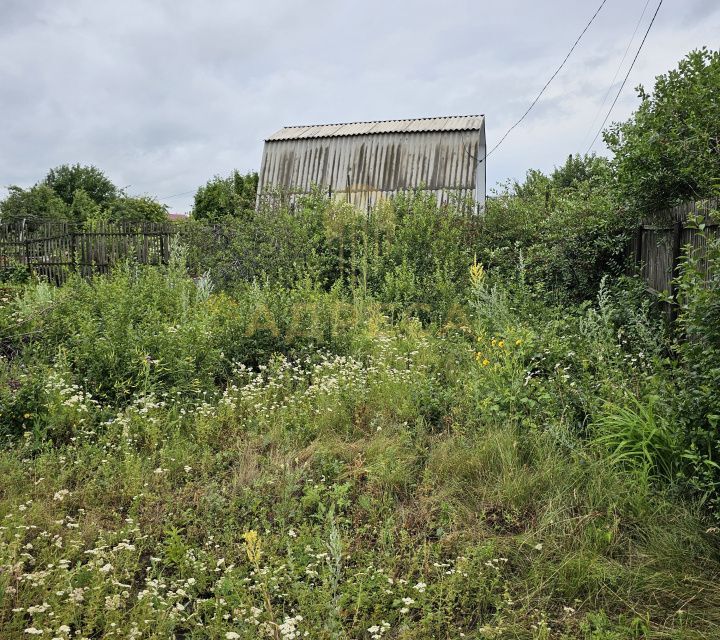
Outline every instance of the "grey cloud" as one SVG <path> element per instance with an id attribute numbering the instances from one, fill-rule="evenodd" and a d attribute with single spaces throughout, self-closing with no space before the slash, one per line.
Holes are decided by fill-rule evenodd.
<path id="1" fill-rule="evenodd" d="M 32 184 L 55 164 L 78 161 L 98 164 L 121 186 L 132 184 L 131 191 L 166 196 L 195 189 L 215 173 L 256 169 L 261 161 L 262 139 L 283 125 L 485 112 L 491 144 L 520 116 L 565 54 L 595 7 L 569 0 L 541 3 L 524 0 L 489 1 L 449 0 L 441 5 L 430 0 L 350 3 L 305 0 L 293 3 L 270 0 L 261 4 L 223 0 L 207 4 L 183 0 L 142 1 L 38 0 L 31 2 L 1 0 L 3 18 L 0 28 L 0 184 Z M 528 119 L 516 129 L 487 165 L 490 181 L 523 174 L 529 166 L 548 170 L 568 153 L 580 150 L 645 0 L 629 0 L 622 4 L 609 2 L 565 68 Z M 674 5 L 666 2 L 613 118 L 626 118 L 636 103 L 631 89 L 640 81 L 649 84 L 693 47 L 715 44 L 720 24 L 716 3 L 699 1 Z M 191 207 L 191 195 L 167 200 L 175 211 Z"/>
<path id="2" fill-rule="evenodd" d="M 686 13 L 683 20 L 683 25 L 692 25 L 703 19 L 709 18 L 720 13 L 720 4 L 715 0 L 690 0 L 687 4 Z M 717 47 L 717 41 L 715 44 Z"/>

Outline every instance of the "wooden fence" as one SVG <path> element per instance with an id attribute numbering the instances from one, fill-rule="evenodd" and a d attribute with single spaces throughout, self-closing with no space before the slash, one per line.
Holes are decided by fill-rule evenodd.
<path id="1" fill-rule="evenodd" d="M 24 223 L 0 225 L 0 269 L 21 265 L 30 271 L 58 284 L 62 283 L 70 273 L 79 273 L 85 276 L 108 272 L 113 264 L 126 259 L 131 259 L 143 264 L 163 264 L 168 263 L 171 237 L 175 232 L 173 225 L 164 223 L 133 223 L 121 224 L 97 223 L 88 229 L 79 229 L 69 222 L 46 222 L 36 226 L 28 225 Z"/>
<path id="2" fill-rule="evenodd" d="M 112 265 L 123 260 L 130 259 L 145 264 L 166 264 L 169 259 L 171 237 L 180 231 L 182 227 L 168 223 L 134 223 L 122 224 L 96 223 L 90 229 L 79 228 L 68 222 L 45 222 L 39 225 L 13 224 L 0 224 L 0 269 L 20 265 L 35 273 L 59 284 L 67 278 L 68 274 L 77 272 L 85 276 L 108 272 Z M 720 198 L 688 203 L 658 213 L 645 219 L 639 226 L 629 248 L 649 289 L 656 292 L 674 293 L 673 281 L 683 248 L 688 244 L 702 251 L 708 237 L 720 237 L 720 224 L 708 217 L 709 212 L 720 210 Z M 704 220 L 704 232 L 700 231 L 694 221 L 698 216 Z"/>
<path id="3" fill-rule="evenodd" d="M 711 199 L 703 201 L 686 203 L 658 213 L 645 219 L 637 230 L 630 249 L 640 269 L 641 275 L 651 291 L 674 293 L 673 280 L 677 274 L 677 269 L 684 247 L 691 246 L 702 253 L 708 238 L 713 237 L 720 237 L 720 225 L 707 216 L 712 211 L 717 211 L 720 207 L 720 199 Z M 695 222 L 698 217 L 704 224 L 704 231 L 700 230 Z M 707 263 L 701 260 L 701 266 L 707 271 Z"/>

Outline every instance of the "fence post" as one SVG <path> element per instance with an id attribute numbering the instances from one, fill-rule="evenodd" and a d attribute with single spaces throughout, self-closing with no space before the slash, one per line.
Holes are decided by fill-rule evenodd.
<path id="1" fill-rule="evenodd" d="M 30 253 L 30 240 L 26 238 L 25 243 L 25 254 L 26 264 L 28 271 L 29 275 L 32 276 L 32 267 Z"/>
<path id="2" fill-rule="evenodd" d="M 71 258 L 72 270 L 74 273 L 77 272 L 76 248 L 76 233 L 72 230 L 70 239 L 71 241 Z"/>
<path id="3" fill-rule="evenodd" d="M 678 269 L 681 249 L 681 239 L 683 228 L 683 222 L 680 220 L 676 220 L 673 227 L 672 246 L 671 275 L 671 296 L 673 301 L 670 308 L 670 321 L 672 326 L 677 319 L 679 303 L 676 299 L 677 293 L 677 286 L 675 282 L 677 267 Z"/>

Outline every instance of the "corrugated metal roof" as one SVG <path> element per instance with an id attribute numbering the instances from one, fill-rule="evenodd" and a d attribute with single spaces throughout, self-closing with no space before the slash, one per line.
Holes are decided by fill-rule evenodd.
<path id="1" fill-rule="evenodd" d="M 471 115 L 467 116 L 456 116 L 378 121 L 360 122 L 340 124 L 310 125 L 284 127 L 266 139 L 267 142 L 276 141 L 351 136 L 390 133 L 412 133 L 446 131 L 476 131 L 482 129 L 484 121 L 484 115 Z"/>

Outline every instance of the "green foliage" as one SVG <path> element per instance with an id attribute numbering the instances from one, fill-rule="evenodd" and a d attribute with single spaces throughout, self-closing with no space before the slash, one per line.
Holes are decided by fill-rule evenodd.
<path id="1" fill-rule="evenodd" d="M 10 324 L 23 327 L 21 333 L 8 329 L 6 348 L 23 352 L 28 359 L 44 361 L 47 356 L 81 378 L 92 396 L 115 403 L 124 403 L 135 394 L 156 391 L 192 393 L 209 392 L 230 375 L 234 362 L 252 366 L 264 365 L 277 353 L 299 356 L 326 347 L 340 354 L 348 348 L 350 327 L 358 320 L 353 306 L 306 283 L 284 292 L 258 286 L 249 286 L 237 292 L 235 298 L 213 293 L 206 277 L 194 282 L 186 277 L 181 266 L 182 254 L 176 254 L 168 270 L 130 265 L 119 266 L 112 278 L 98 278 L 91 282 L 78 278 L 72 279 L 48 299 L 43 290 L 30 290 L 19 301 L 20 309 Z"/>
<path id="2" fill-rule="evenodd" d="M 42 219 L 53 220 L 62 220 L 68 217 L 68 205 L 47 185 L 41 183 L 27 189 L 13 185 L 8 188 L 9 194 L 4 200 L 0 201 L 0 220 L 5 223 L 19 222 L 25 220 L 32 224 Z"/>
<path id="3" fill-rule="evenodd" d="M 222 224 L 210 226 L 195 220 L 180 231 L 190 248 L 190 267 L 197 275 L 209 271 L 215 283 L 223 289 L 236 287 L 238 283 L 259 280 L 289 286 L 306 276 L 326 289 L 337 287 L 355 288 L 363 295 L 369 295 L 385 305 L 389 313 L 416 315 L 427 321 L 444 317 L 464 292 L 464 271 L 472 260 L 472 237 L 478 221 L 462 216 L 453 207 L 438 208 L 432 196 L 420 193 L 408 194 L 380 204 L 369 217 L 343 202 L 328 199 L 317 191 L 300 200 L 295 207 L 263 207 L 242 220 L 224 219 Z"/>
<path id="4" fill-rule="evenodd" d="M 78 163 L 73 165 L 61 165 L 49 171 L 43 182 L 54 191 L 57 196 L 68 206 L 72 205 L 77 190 L 82 189 L 93 202 L 100 207 L 104 207 L 110 204 L 119 194 L 118 189 L 102 171 L 94 166 L 85 166 Z"/>
<path id="5" fill-rule="evenodd" d="M 678 373 L 678 419 L 685 435 L 685 460 L 687 464 L 686 475 L 691 486 L 703 496 L 716 518 L 720 518 L 720 398 L 717 393 L 720 388 L 720 240 L 708 238 L 705 258 L 693 247 L 687 247 L 677 281 L 678 324 L 685 336 L 677 346 L 681 367 Z M 704 222 L 699 223 L 704 229 Z"/>
<path id="6" fill-rule="evenodd" d="M 25 265 L 15 261 L 8 261 L 0 267 L 0 284 L 15 285 L 25 285 L 32 281 L 32 277 L 28 269 Z"/>
<path id="7" fill-rule="evenodd" d="M 123 196 L 114 200 L 109 206 L 105 215 L 109 221 L 122 223 L 129 222 L 166 222 L 168 219 L 168 213 L 167 206 L 158 202 L 153 198 L 149 196 L 143 196 L 135 197 Z"/>
<path id="8" fill-rule="evenodd" d="M 193 219 L 217 222 L 228 216 L 241 218 L 246 217 L 254 210 L 258 183 L 258 173 L 240 174 L 237 170 L 233 170 L 228 177 L 215 176 L 204 185 L 199 188 L 195 194 L 192 215 Z"/>
<path id="9" fill-rule="evenodd" d="M 75 191 L 72 202 L 69 209 L 69 218 L 79 223 L 83 224 L 89 221 L 98 219 L 102 217 L 102 208 L 89 196 L 85 190 L 81 188 Z"/>
<path id="10" fill-rule="evenodd" d="M 575 302 L 594 298 L 603 276 L 619 276 L 624 270 L 628 240 L 635 223 L 632 215 L 617 206 L 611 186 L 612 180 L 607 160 L 594 156 L 570 156 L 565 164 L 547 176 L 538 171 L 529 171 L 524 182 L 508 183 L 496 197 L 489 200 L 485 217 L 480 255 L 487 264 L 500 267 L 509 272 L 521 258 L 524 263 L 528 281 L 560 301 Z"/>
<path id="11" fill-rule="evenodd" d="M 652 94 L 639 87 L 641 105 L 628 121 L 614 124 L 605 134 L 606 143 L 614 154 L 613 165 L 618 193 L 621 200 L 638 213 L 651 213 L 674 205 L 686 200 L 696 200 L 716 194 L 720 183 L 720 103 L 717 98 L 720 87 L 720 52 L 703 49 L 690 52 L 675 69 L 657 78 Z"/>
<path id="12" fill-rule="evenodd" d="M 411 313 L 426 321 L 445 318 L 458 300 L 464 299 L 466 271 L 473 258 L 472 238 L 478 221 L 464 216 L 452 207 L 439 208 L 433 195 L 412 192 L 380 205 L 373 215 L 362 238 L 361 254 L 356 258 L 358 277 L 364 286 L 386 305 L 395 314 Z"/>
<path id="13" fill-rule="evenodd" d="M 241 282 L 251 282 L 255 279 L 290 284 L 303 275 L 310 274 L 314 280 L 330 286 L 334 280 L 331 266 L 324 251 L 323 212 L 301 206 L 297 211 L 261 209 L 247 219 L 225 218 L 221 224 L 210 226 L 201 221 L 189 220 L 181 232 L 188 244 L 190 252 L 189 258 L 192 270 L 198 274 L 210 271 L 214 282 L 221 288 L 229 288 Z"/>
<path id="14" fill-rule="evenodd" d="M 45 179 L 27 190 L 14 186 L 9 187 L 9 194 L 0 204 L 0 219 L 4 222 L 16 222 L 27 220 L 31 226 L 43 220 L 65 220 L 74 222 L 80 227 L 98 220 L 108 220 L 114 222 L 163 222 L 167 220 L 167 207 L 149 196 L 132 197 L 123 193 L 96 167 L 76 164 L 60 166 L 50 170 Z"/>
<path id="15" fill-rule="evenodd" d="M 141 637 L 255 638 L 304 634 L 320 638 L 556 637 L 563 638 L 708 637 L 720 630 L 716 544 L 689 505 L 674 503 L 659 486 L 644 485 L 608 462 L 602 446 L 583 437 L 583 421 L 599 425 L 621 388 L 642 398 L 664 395 L 642 308 L 632 312 L 629 298 L 605 288 L 594 305 L 556 308 L 533 296 L 519 272 L 512 281 L 473 265 L 464 321 L 423 326 L 410 316 L 392 322 L 366 291 L 327 290 L 304 277 L 288 288 L 277 283 L 236 286 L 231 293 L 214 291 L 207 276 L 194 280 L 183 273 L 184 252 L 176 249 L 169 268 L 120 267 L 111 275 L 71 281 L 58 290 L 40 282 L 1 302 L 0 329 L 6 361 L 0 393 L 2 432 L 0 562 L 14 571 L 0 573 L 0 630 L 7 638 L 36 633 L 98 637 L 114 632 Z M 413 265 L 421 246 L 434 245 L 424 221 L 415 234 L 399 228 L 417 247 L 397 260 Z M 627 419 L 659 423 L 655 408 L 650 419 L 643 408 Z"/>
<path id="16" fill-rule="evenodd" d="M 595 431 L 595 443 L 608 450 L 608 461 L 634 474 L 639 482 L 646 483 L 651 479 L 671 480 L 675 478 L 681 458 L 680 442 L 678 435 L 663 417 L 656 414 L 657 398 L 650 397 L 647 402 L 643 403 L 632 397 L 627 406 L 609 403 L 605 411 L 597 418 L 592 426 Z"/>
<path id="17" fill-rule="evenodd" d="M 580 156 L 579 154 L 569 156 L 564 165 L 555 168 L 550 177 L 552 181 L 553 186 L 558 189 L 568 189 L 583 183 L 594 182 L 607 185 L 607 181 L 611 176 L 611 171 L 609 162 L 605 158 L 596 156 L 595 154 Z"/>

